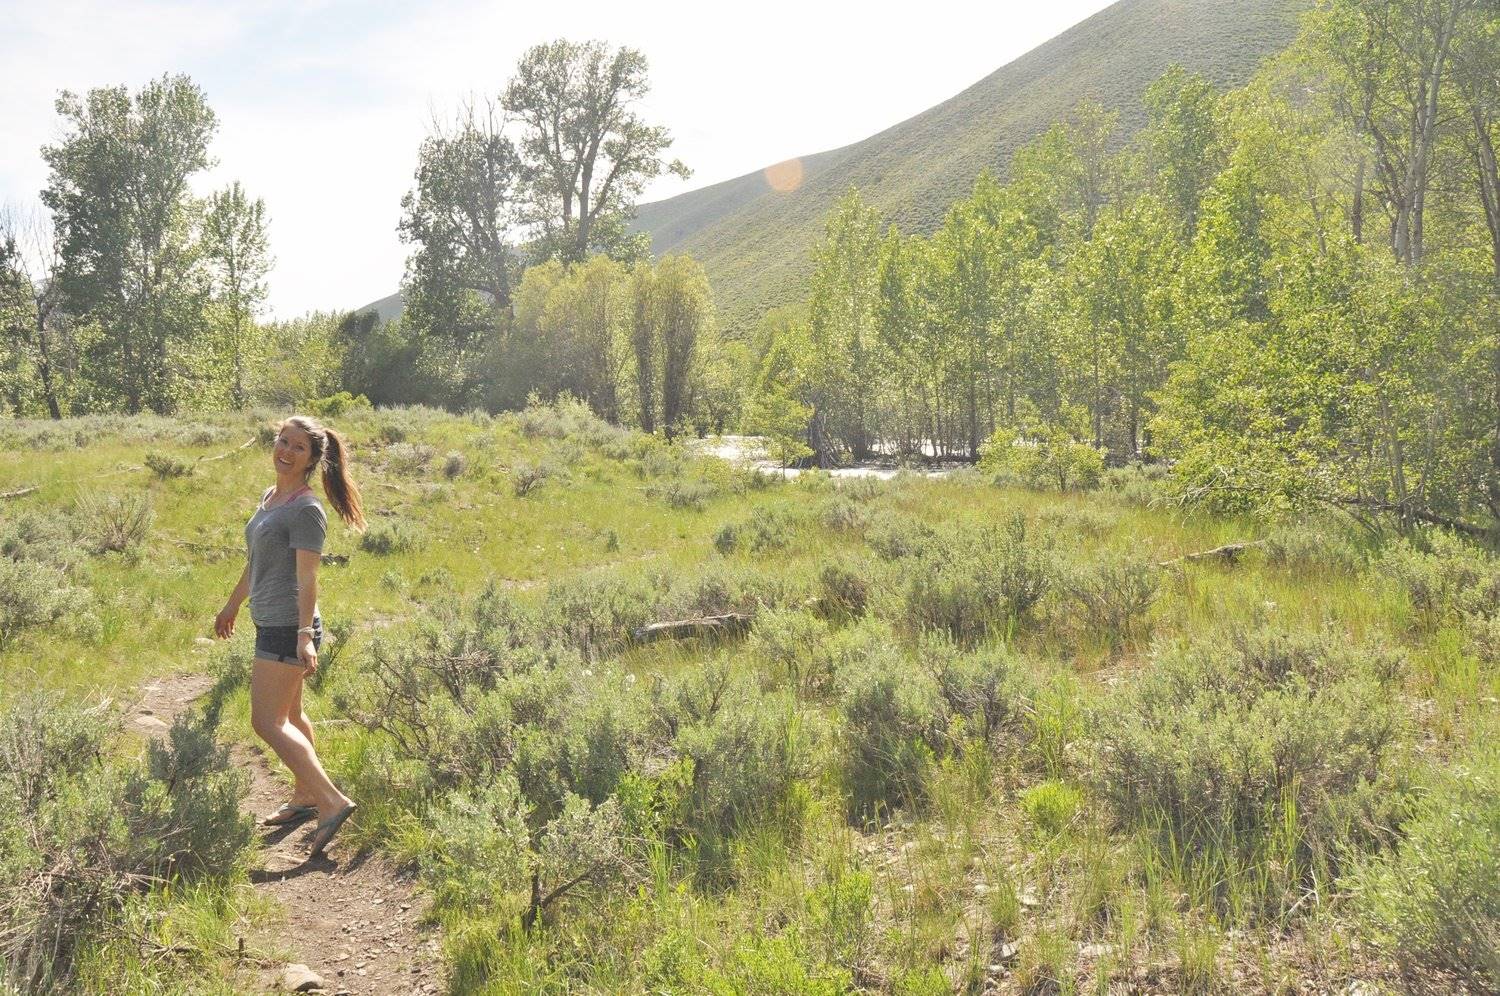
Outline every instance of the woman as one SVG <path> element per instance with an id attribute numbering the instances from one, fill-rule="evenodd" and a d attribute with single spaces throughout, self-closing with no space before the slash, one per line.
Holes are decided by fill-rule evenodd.
<path id="1" fill-rule="evenodd" d="M 263 496 L 246 529 L 248 562 L 237 584 L 215 621 L 215 634 L 223 639 L 233 635 L 237 613 L 248 596 L 256 632 L 251 688 L 252 727 L 294 774 L 292 799 L 262 821 L 268 826 L 295 824 L 316 815 L 318 822 L 311 843 L 311 856 L 320 855 L 357 806 L 330 781 L 316 754 L 311 724 L 302 707 L 303 679 L 317 668 L 323 629 L 317 607 L 317 574 L 326 533 L 326 513 L 308 483 L 321 466 L 324 493 L 344 522 L 359 532 L 365 527 L 359 492 L 347 471 L 347 446 L 337 433 L 304 416 L 294 416 L 281 423 L 272 452 L 277 482 Z"/>

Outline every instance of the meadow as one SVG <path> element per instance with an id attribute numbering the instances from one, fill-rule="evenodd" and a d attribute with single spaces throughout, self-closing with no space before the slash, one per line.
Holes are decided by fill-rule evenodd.
<path id="1" fill-rule="evenodd" d="M 326 764 L 362 807 L 346 834 L 417 873 L 453 993 L 1487 992 L 1500 988 L 1499 564 L 1488 551 L 1435 531 L 1376 533 L 1337 518 L 1272 521 L 1211 515 L 1175 506 L 1156 471 L 1117 467 L 1090 493 L 1039 492 L 974 468 L 940 479 L 905 473 L 888 482 L 758 474 L 601 421 L 567 401 L 500 416 L 357 407 L 329 419 L 350 436 L 372 526 L 364 536 L 332 528 L 320 596 L 334 641 L 308 695 Z M 248 881 L 257 858 L 225 742 L 248 741 L 248 618 L 227 645 L 203 641 L 242 564 L 242 528 L 269 479 L 269 412 L 176 419 L 143 417 L 0 423 L 0 882 L 0 952 L 7 984 L 20 991 L 241 992 L 252 986 L 232 942 L 246 922 L 277 922 Z M 153 747 L 124 730 L 120 707 L 148 679 L 190 670 L 215 677 L 204 705 Z M 650 623 L 708 618 L 724 623 L 647 639 Z"/>

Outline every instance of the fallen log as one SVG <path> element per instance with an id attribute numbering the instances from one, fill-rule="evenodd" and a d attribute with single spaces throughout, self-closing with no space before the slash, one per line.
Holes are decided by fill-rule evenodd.
<path id="1" fill-rule="evenodd" d="M 0 499 L 9 499 L 21 497 L 35 492 L 39 489 L 37 486 L 30 486 L 16 490 L 0 493 Z"/>
<path id="2" fill-rule="evenodd" d="M 750 613 L 731 612 L 725 614 L 680 620 L 656 622 L 636 628 L 632 633 L 633 640 L 641 644 L 659 639 L 681 639 L 706 636 L 720 637 L 743 632 L 749 628 L 752 618 Z"/>
<path id="3" fill-rule="evenodd" d="M 232 456 L 237 453 L 257 443 L 255 437 L 252 437 L 239 447 L 221 454 L 214 456 L 199 457 L 196 462 L 198 463 L 218 461 Z"/>
<path id="4" fill-rule="evenodd" d="M 1183 562 L 1192 562 L 1215 559 L 1222 559 L 1230 563 L 1234 563 L 1244 551 L 1263 545 L 1265 540 L 1228 544 L 1208 550 L 1190 553 L 1177 558 L 1159 562 L 1157 566 L 1164 567 Z"/>

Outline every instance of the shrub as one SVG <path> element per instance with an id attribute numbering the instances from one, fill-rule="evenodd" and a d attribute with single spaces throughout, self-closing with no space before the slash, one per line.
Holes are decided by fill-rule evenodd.
<path id="1" fill-rule="evenodd" d="M 866 540 L 874 551 L 884 560 L 891 561 L 917 556 L 929 550 L 937 543 L 937 533 L 932 527 L 921 521 L 892 510 L 882 510 L 873 516 L 866 529 Z"/>
<path id="2" fill-rule="evenodd" d="M 1004 629 L 1028 615 L 1048 588 L 1053 571 L 1048 555 L 1028 539 L 1024 519 L 1017 515 L 1004 530 L 995 528 L 953 531 L 918 559 L 911 569 L 905 597 L 905 616 L 909 625 L 918 631 L 941 629 L 959 642 L 972 643 Z"/>
<path id="3" fill-rule="evenodd" d="M 510 476 L 514 497 L 521 498 L 527 496 L 538 488 L 555 473 L 555 469 L 549 462 L 535 463 L 528 461 L 517 461 L 510 470 Z"/>
<path id="4" fill-rule="evenodd" d="M 1169 470 L 1165 464 L 1133 462 L 1125 466 L 1106 469 L 1101 476 L 1099 484 L 1101 489 L 1112 493 L 1128 504 L 1144 507 L 1154 507 L 1162 504 L 1171 496 Z"/>
<path id="5" fill-rule="evenodd" d="M 1061 538 L 1073 540 L 1080 536 L 1100 537 L 1110 534 L 1120 527 L 1120 515 L 1096 504 L 1078 506 L 1059 504 L 1044 509 L 1038 516 L 1039 524 L 1050 533 Z"/>
<path id="6" fill-rule="evenodd" d="M 667 503 L 669 507 L 680 510 L 702 511 L 708 502 L 719 496 L 721 490 L 709 480 L 678 473 L 658 480 L 646 489 L 647 498 Z"/>
<path id="7" fill-rule="evenodd" d="M 23 630 L 51 624 L 73 613 L 82 611 L 88 606 L 88 592 L 71 586 L 63 572 L 47 564 L 0 557 L 0 651 Z"/>
<path id="8" fill-rule="evenodd" d="M 682 826 L 696 838 L 704 872 L 711 879 L 728 872 L 730 845 L 735 835 L 752 823 L 766 822 L 795 833 L 799 816 L 790 809 L 794 783 L 808 774 L 808 734 L 790 696 L 763 693 L 748 678 L 734 676 L 722 665 L 713 665 L 663 684 L 653 695 L 651 706 L 659 740 L 669 740 L 673 753 L 690 763 L 691 779 L 683 800 Z"/>
<path id="9" fill-rule="evenodd" d="M 1026 790 L 1021 797 L 1021 807 L 1031 824 L 1046 837 L 1057 837 L 1070 826 L 1082 805 L 1082 793 L 1075 787 L 1056 781 L 1045 781 Z"/>
<path id="10" fill-rule="evenodd" d="M 53 696 L 30 694 L 19 697 L 0 716 L 0 840 L 8 842 L 0 866 L 0 981 L 29 990 L 70 992 L 75 956 L 91 941 L 123 927 L 127 908 L 156 882 L 169 877 L 183 883 L 208 880 L 223 882 L 242 866 L 253 833 L 249 822 L 238 810 L 246 779 L 202 723 L 191 717 L 179 719 L 165 740 L 152 743 L 143 762 L 122 760 L 109 746 L 119 731 L 102 710 L 70 705 Z"/>
<path id="11" fill-rule="evenodd" d="M 864 616 L 868 607 L 871 591 L 871 576 L 874 572 L 874 564 L 860 561 L 835 561 L 824 565 L 820 571 L 818 579 L 817 607 L 819 612 L 832 619 L 846 621 Z"/>
<path id="12" fill-rule="evenodd" d="M 738 549 L 747 549 L 751 552 L 758 553 L 783 549 L 790 544 L 795 530 L 795 524 L 790 516 L 779 509 L 757 506 L 742 522 L 721 526 L 714 539 L 715 548 L 721 553 L 727 555 Z"/>
<path id="13" fill-rule="evenodd" d="M 1173 650 L 1108 699 L 1095 718 L 1097 789 L 1123 820 L 1154 831 L 1172 856 L 1207 869 L 1217 899 L 1233 913 L 1284 912 L 1299 902 L 1303 890 L 1334 870 L 1345 847 L 1374 842 L 1378 821 L 1362 810 L 1379 799 L 1375 786 L 1388 787 L 1403 724 L 1390 689 L 1401 661 L 1383 649 L 1352 647 L 1336 636 L 1313 637 L 1264 631 Z"/>
<path id="14" fill-rule="evenodd" d="M 824 529 L 838 533 L 861 531 L 868 521 L 868 512 L 862 504 L 852 496 L 841 491 L 824 502 L 818 512 L 818 518 Z"/>
<path id="15" fill-rule="evenodd" d="M 383 453 L 383 462 L 388 471 L 403 476 L 417 476 L 423 474 L 434 456 L 434 449 L 426 444 L 397 442 L 386 447 Z"/>
<path id="16" fill-rule="evenodd" d="M 82 552 L 78 547 L 69 522 L 55 515 L 41 512 L 23 512 L 12 516 L 0 517 L 0 557 L 48 565 L 62 571 L 69 571 L 77 564 Z"/>
<path id="17" fill-rule="evenodd" d="M 443 468 L 443 476 L 451 481 L 461 476 L 466 472 L 468 465 L 467 457 L 462 452 L 456 451 L 450 451 L 445 458 Z"/>
<path id="18" fill-rule="evenodd" d="M 1065 575 L 1062 587 L 1090 630 L 1105 637 L 1111 647 L 1117 647 L 1126 639 L 1143 629 L 1146 614 L 1160 593 L 1161 570 L 1154 563 L 1141 560 L 1107 558 L 1086 567 L 1076 568 Z"/>
<path id="19" fill-rule="evenodd" d="M 366 552 L 379 555 L 388 555 L 404 553 L 420 548 L 425 543 L 425 536 L 419 528 L 402 519 L 388 519 L 375 521 L 360 538 L 360 549 Z"/>
<path id="20" fill-rule="evenodd" d="M 1446 620 L 1461 619 L 1466 615 L 1490 616 L 1500 612 L 1500 562 L 1477 548 L 1445 532 L 1435 531 L 1420 537 L 1421 545 L 1405 537 L 1387 546 L 1378 557 L 1374 574 L 1395 584 L 1408 600 L 1422 625 L 1431 628 Z"/>
<path id="21" fill-rule="evenodd" d="M 1354 574 L 1364 565 L 1364 554 L 1347 530 L 1333 523 L 1320 523 L 1301 519 L 1278 524 L 1264 538 L 1262 546 L 1267 562 L 1277 567 L 1292 570 Z"/>
<path id="22" fill-rule="evenodd" d="M 1438 988 L 1440 977 L 1444 989 L 1456 978 L 1476 992 L 1500 992 L 1500 753 L 1492 746 L 1440 777 L 1431 790 L 1419 798 L 1404 828 L 1405 833 L 1396 852 L 1362 866 L 1350 880 L 1368 934 L 1414 979 L 1425 976 Z"/>
<path id="23" fill-rule="evenodd" d="M 612 798 L 596 806 L 570 792 L 550 818 L 536 816 L 530 800 L 513 774 L 503 771 L 472 788 L 450 792 L 432 813 L 432 830 L 424 837 L 423 861 L 435 885 L 472 907 L 500 911 L 504 920 L 516 919 L 527 930 L 562 899 L 584 886 L 601 887 L 639 877 L 642 869 L 639 850 L 626 834 L 618 804 Z"/>
<path id="24" fill-rule="evenodd" d="M 803 609 L 783 609 L 761 612 L 756 615 L 750 632 L 749 647 L 755 654 L 781 669 L 796 689 L 805 696 L 811 696 L 828 687 L 832 677 L 830 661 L 821 651 L 829 635 L 828 625 Z"/>
<path id="25" fill-rule="evenodd" d="M 555 581 L 548 585 L 544 601 L 546 625 L 567 645 L 576 649 L 587 659 L 597 659 L 625 647 L 635 629 L 651 621 L 654 593 L 640 577 L 602 570 Z"/>
<path id="26" fill-rule="evenodd" d="M 858 818 L 871 818 L 887 807 L 918 805 L 926 800 L 935 751 L 946 723 L 945 708 L 938 684 L 929 674 L 911 667 L 895 648 L 887 647 L 873 651 L 861 661 L 855 662 L 840 675 L 840 710 L 843 720 L 843 774 L 850 795 L 851 813 Z"/>
<path id="27" fill-rule="evenodd" d="M 154 513 L 149 496 L 142 494 L 123 495 L 95 492 L 81 492 L 76 499 L 74 514 L 81 535 L 93 553 L 116 552 L 132 554 L 137 552 L 148 536 L 154 519 Z"/>
<path id="28" fill-rule="evenodd" d="M 166 454 L 152 453 L 145 457 L 144 464 L 158 480 L 174 479 L 189 476 L 194 472 L 194 463 L 176 458 Z"/>
<path id="29" fill-rule="evenodd" d="M 337 418 L 352 410 L 371 407 L 369 399 L 363 394 L 352 394 L 347 391 L 340 391 L 331 395 L 307 401 L 305 406 L 310 414 L 320 419 Z"/>
<path id="30" fill-rule="evenodd" d="M 1021 698 L 1015 682 L 1011 658 L 1003 649 L 987 648 L 971 653 L 963 653 L 943 635 L 935 634 L 924 639 L 921 654 L 928 671 L 935 677 L 941 694 L 950 712 L 963 718 L 965 725 L 986 743 L 994 743 L 1015 719 L 1020 710 Z"/>

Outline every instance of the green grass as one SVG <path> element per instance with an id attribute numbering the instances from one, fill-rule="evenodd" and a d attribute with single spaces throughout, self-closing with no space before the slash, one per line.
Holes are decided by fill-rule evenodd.
<path id="1" fill-rule="evenodd" d="M 1384 572 L 1355 557 L 1331 566 L 1252 550 L 1239 563 L 1176 563 L 1159 569 L 1159 593 L 1143 617 L 1103 633 L 1059 583 L 1031 611 L 967 647 L 912 632 L 907 587 L 913 564 L 871 548 L 877 529 L 921 530 L 981 529 L 1023 516 L 1029 542 L 1059 566 L 1160 561 L 1273 532 L 1270 524 L 1140 506 L 1108 494 L 1057 495 L 996 488 L 978 475 L 838 485 L 821 476 L 766 482 L 564 412 L 472 419 L 417 409 L 354 413 L 342 419 L 372 522 L 410 526 L 422 541 L 379 554 L 335 524 L 321 589 L 324 618 L 349 635 L 309 699 L 326 764 L 363 805 L 355 835 L 423 868 L 456 992 L 926 992 L 999 980 L 1002 992 L 1102 991 L 1149 976 L 1163 989 L 1273 991 L 1281 980 L 1315 978 L 1326 988 L 1398 980 L 1390 949 L 1350 946 L 1364 921 L 1358 895 L 1300 834 L 1332 832 L 1377 864 L 1387 852 L 1356 828 L 1361 812 L 1402 811 L 1408 772 L 1442 772 L 1496 729 L 1498 677 L 1452 621 L 1422 619 Z M 422 758 L 399 756 L 386 732 L 357 722 L 377 655 L 415 651 L 436 605 L 470 599 L 491 582 L 522 605 L 596 620 L 557 686 L 580 708 L 535 733 L 567 736 L 572 718 L 614 708 L 637 795 L 660 814 L 641 824 L 642 851 L 628 875 L 561 900 L 528 932 L 510 918 L 521 896 L 503 879 L 486 880 L 487 903 L 434 859 L 433 810 L 445 797 Z M 89 595 L 93 622 L 24 629 L 0 654 L 9 693 L 36 683 L 79 697 L 126 696 L 149 676 L 240 663 L 249 655 L 249 617 L 229 647 L 199 644 L 241 567 L 241 528 L 272 473 L 258 434 L 262 416 L 223 416 L 196 426 L 151 419 L 0 426 L 0 491 L 40 488 L 0 506 L 0 516 L 67 515 L 80 489 L 150 496 L 155 515 L 147 542 L 135 552 L 84 555 L 71 576 Z M 1100 786 L 1099 746 L 1111 705 L 1180 649 L 1267 627 L 1395 648 L 1405 654 L 1390 701 L 1405 723 L 1388 771 L 1371 783 L 1381 799 L 1316 800 L 1320 822 L 1288 806 L 1236 839 L 1161 833 L 1175 815 L 1118 809 Z M 747 730 L 774 728 L 797 771 L 773 803 L 695 833 L 671 772 L 692 743 L 653 726 L 662 690 L 722 669 L 758 709 Z M 237 984 L 220 947 L 245 900 L 223 889 L 173 897 L 156 932 L 197 952 L 180 971 L 209 971 L 224 992 Z M 722 609 L 726 599 L 758 616 L 748 639 L 628 644 L 627 620 Z M 900 674 L 934 668 L 927 692 L 897 719 L 861 705 L 858 732 L 847 712 L 876 653 Z M 865 745 L 894 745 L 892 778 L 919 787 L 904 809 L 850 759 L 856 731 Z M 93 992 L 146 976 L 125 948 L 102 947 L 84 962 Z M 868 584 L 863 609 L 821 600 L 827 565 L 857 565 Z M 972 695 L 997 660 L 993 730 L 983 739 Z M 245 691 L 231 688 L 223 705 L 224 736 L 249 738 Z M 742 768 L 706 762 L 683 784 L 722 793 Z M 558 471 L 520 497 L 512 486 L 514 468 L 547 462 Z M 191 474 L 161 479 L 144 462 L 153 453 L 195 465 Z M 445 474 L 447 453 L 463 454 L 463 470 Z M 855 784 L 878 804 L 850 806 Z M 584 640 L 576 625 L 546 639 Z M 696 506 L 673 502 L 686 489 L 703 499 Z M 433 460 L 411 460 L 412 447 L 430 447 Z M 463 607 L 439 631 L 469 619 Z M 731 523 L 736 542 L 714 542 Z"/>

